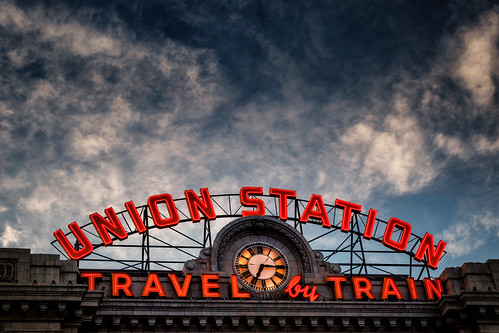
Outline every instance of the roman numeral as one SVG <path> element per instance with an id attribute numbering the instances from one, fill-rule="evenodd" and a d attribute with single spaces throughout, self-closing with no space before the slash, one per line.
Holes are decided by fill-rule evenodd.
<path id="1" fill-rule="evenodd" d="M 243 278 L 248 279 L 251 275 L 252 277 L 251 273 L 247 270 L 248 271 L 244 271 L 242 274 Z"/>
<path id="2" fill-rule="evenodd" d="M 275 275 L 276 277 L 281 279 L 285 276 L 279 272 L 276 272 Z"/>
<path id="3" fill-rule="evenodd" d="M 263 247 L 261 246 L 257 246 L 257 252 L 259 253 L 263 253 Z"/>
<path id="4" fill-rule="evenodd" d="M 252 248 L 249 248 L 248 250 L 252 256 L 253 255 L 255 254 L 255 253 Z"/>

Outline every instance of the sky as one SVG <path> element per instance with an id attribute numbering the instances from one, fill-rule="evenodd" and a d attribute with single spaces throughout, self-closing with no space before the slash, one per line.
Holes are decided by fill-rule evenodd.
<path id="1" fill-rule="evenodd" d="M 308 199 L 312 193 L 321 194 L 330 205 L 337 198 L 361 204 L 365 214 L 369 208 L 378 209 L 378 219 L 396 217 L 410 223 L 418 236 L 428 232 L 448 243 L 441 267 L 456 267 L 465 262 L 480 262 L 499 257 L 499 4 L 491 1 L 122 1 L 91 2 L 65 1 L 0 1 L 0 247 L 30 247 L 33 252 L 54 253 L 52 232 L 76 220 L 81 225 L 89 222 L 88 215 L 112 206 L 121 211 L 126 200 L 145 205 L 149 196 L 166 192 L 179 199 L 185 190 L 208 187 L 212 194 L 237 193 L 242 186 L 276 187 L 297 190 L 297 198 Z"/>

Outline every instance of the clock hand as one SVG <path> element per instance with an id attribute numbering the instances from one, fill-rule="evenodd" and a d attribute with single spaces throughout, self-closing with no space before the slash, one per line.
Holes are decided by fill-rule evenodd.
<path id="1" fill-rule="evenodd" d="M 287 267 L 283 265 L 282 265 L 262 265 L 265 267 L 279 268 L 283 269 Z"/>
<path id="2" fill-rule="evenodd" d="M 260 275 L 263 270 L 265 265 L 263 264 L 261 264 L 258 271 L 256 275 L 257 280 L 258 279 Z"/>

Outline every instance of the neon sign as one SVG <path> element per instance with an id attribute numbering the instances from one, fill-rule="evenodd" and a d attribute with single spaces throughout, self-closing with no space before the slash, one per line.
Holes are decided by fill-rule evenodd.
<path id="1" fill-rule="evenodd" d="M 151 214 L 154 224 L 158 228 L 165 228 L 177 225 L 181 221 L 174 200 L 170 194 L 164 193 L 150 196 L 146 202 Z M 110 207 L 104 210 L 105 217 L 96 212 L 89 216 L 90 220 L 104 245 L 108 246 L 113 244 L 112 234 L 119 241 L 125 240 L 128 236 L 114 209 Z M 78 260 L 90 255 L 94 250 L 93 246 L 81 228 L 75 221 L 67 225 L 80 246 L 75 248 L 61 229 L 54 232 L 54 236 L 71 259 Z M 186 190 L 184 194 L 191 218 L 194 223 L 201 221 L 201 214 L 207 221 L 215 220 L 217 217 L 208 188 L 201 188 L 199 196 L 194 190 Z M 398 218 L 393 217 L 388 220 L 382 239 L 382 245 L 399 252 L 403 252 L 407 248 L 412 229 L 412 225 Z M 425 233 L 414 256 L 417 261 L 422 261 L 426 257 L 427 265 L 436 270 L 447 243 L 440 240 L 435 248 L 434 236 L 429 233 Z M 242 210 L 242 216 L 264 216 L 266 210 L 264 201 L 257 196 L 264 194 L 263 187 L 241 187 L 239 194 L 239 199 L 242 207 L 251 208 Z M 299 217 L 299 223 L 305 224 L 312 218 L 320 221 L 323 228 L 332 228 L 322 196 L 317 194 L 312 194 L 304 210 Z M 270 188 L 268 194 L 278 200 L 278 211 L 279 219 L 285 222 L 288 218 L 287 200 L 296 198 L 296 191 L 287 189 Z M 339 199 L 335 199 L 334 205 L 343 210 L 341 225 L 341 231 L 346 233 L 350 232 L 351 217 L 354 212 L 361 212 L 362 205 Z M 128 201 L 124 205 L 138 233 L 143 234 L 147 229 L 133 201 Z M 370 208 L 363 233 L 365 239 L 372 239 L 377 210 Z M 167 218 L 161 214 L 158 207 L 165 206 L 168 212 Z M 393 238 L 395 233 L 400 233 L 398 240 Z"/>
<path id="2" fill-rule="evenodd" d="M 395 282 L 392 277 L 384 277 L 380 291 L 374 292 L 373 283 L 369 278 L 361 276 L 354 276 L 350 278 L 343 276 L 326 276 L 325 281 L 331 288 L 327 297 L 338 300 L 344 300 L 344 290 L 353 295 L 353 299 L 358 300 L 368 299 L 373 300 L 387 300 L 391 297 L 401 300 L 407 299 L 412 300 L 432 300 L 439 299 L 443 292 L 443 286 L 441 280 L 437 278 L 432 280 L 428 278 L 418 282 L 424 291 L 424 297 L 419 295 L 416 285 L 416 281 L 412 278 Z M 157 273 L 149 273 L 145 282 L 134 282 L 131 276 L 124 272 L 113 272 L 111 276 L 111 286 L 112 296 L 119 297 L 123 295 L 127 297 L 148 297 L 152 294 L 164 298 L 168 297 L 187 298 L 192 284 L 192 274 L 186 274 L 181 283 L 177 274 L 169 273 L 167 281 L 161 281 Z M 315 285 L 300 286 L 301 276 L 297 275 L 292 278 L 283 293 L 292 299 L 303 299 L 313 302 L 320 298 Z M 221 288 L 223 288 L 220 275 L 215 273 L 200 275 L 201 291 L 201 297 L 214 299 L 221 298 Z M 252 294 L 240 290 L 237 275 L 232 273 L 227 288 L 232 299 L 249 299 Z M 88 281 L 88 291 L 96 290 L 96 281 L 103 278 L 103 273 L 97 272 L 82 272 L 80 276 Z M 141 294 L 134 294 L 131 287 L 135 283 L 141 283 Z M 165 290 L 165 283 L 170 283 L 173 289 L 168 296 Z M 408 292 L 403 295 L 402 288 Z"/>

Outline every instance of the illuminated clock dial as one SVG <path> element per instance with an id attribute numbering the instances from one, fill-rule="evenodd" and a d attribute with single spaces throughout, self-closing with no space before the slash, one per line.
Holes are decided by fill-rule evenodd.
<path id="1" fill-rule="evenodd" d="M 254 291 L 273 291 L 281 288 L 288 279 L 289 275 L 289 267 L 288 262 L 284 254 L 275 247 L 269 244 L 262 242 L 255 242 L 247 245 L 241 248 L 236 255 L 234 264 L 235 270 L 241 282 L 250 289 Z"/>

